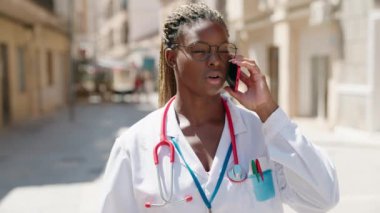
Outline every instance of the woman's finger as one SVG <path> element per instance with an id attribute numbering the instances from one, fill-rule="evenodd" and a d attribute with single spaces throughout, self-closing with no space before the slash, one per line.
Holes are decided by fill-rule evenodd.
<path id="1" fill-rule="evenodd" d="M 251 84 L 251 80 L 250 77 L 252 77 L 247 75 L 243 72 L 240 72 L 240 80 L 245 84 L 248 86 Z"/>
<path id="2" fill-rule="evenodd" d="M 233 97 L 237 100 L 241 100 L 243 95 L 243 93 L 239 91 L 235 91 L 228 86 L 227 85 L 224 89 Z"/>
<path id="3" fill-rule="evenodd" d="M 260 73 L 259 69 L 257 67 L 254 63 L 252 63 L 245 61 L 236 61 L 232 62 L 242 67 L 248 68 L 247 69 L 251 75 L 255 74 L 256 73 Z"/>
<path id="4" fill-rule="evenodd" d="M 252 59 L 248 58 L 245 57 L 241 55 L 237 55 L 237 57 L 236 55 L 234 59 L 233 57 L 230 61 L 241 61 L 241 62 L 245 61 L 249 62 L 253 64 L 256 64 L 256 61 Z"/>
<path id="5" fill-rule="evenodd" d="M 230 60 L 243 60 L 244 58 L 244 56 L 242 55 L 237 55 L 232 59 Z"/>
<path id="6" fill-rule="evenodd" d="M 248 69 L 252 69 L 254 65 L 253 63 L 248 63 L 250 62 L 244 61 L 235 60 L 231 62 L 234 63 L 242 67 L 244 67 Z"/>

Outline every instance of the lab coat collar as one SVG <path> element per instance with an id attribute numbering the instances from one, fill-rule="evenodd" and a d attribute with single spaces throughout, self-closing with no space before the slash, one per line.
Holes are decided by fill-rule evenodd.
<path id="1" fill-rule="evenodd" d="M 173 138 L 177 138 L 181 130 L 180 129 L 177 121 L 174 107 L 176 100 L 174 100 L 170 106 L 167 114 L 167 120 L 166 125 L 167 133 L 166 133 L 168 138 L 175 137 Z M 166 108 L 168 103 L 167 102 L 164 109 Z"/>
<path id="2" fill-rule="evenodd" d="M 237 135 L 246 131 L 247 128 L 243 120 L 242 115 L 240 112 L 240 110 L 232 100 L 226 96 L 221 96 L 226 100 L 229 107 L 233 123 L 234 127 L 235 135 Z"/>
<path id="3" fill-rule="evenodd" d="M 223 96 L 221 97 L 228 101 L 227 102 L 228 105 L 230 110 L 233 123 L 234 127 L 235 135 L 237 135 L 246 131 L 246 126 L 243 120 L 241 113 L 240 114 L 239 109 L 227 96 Z M 172 137 L 176 138 L 178 137 L 180 132 L 178 131 L 181 131 L 178 125 L 174 108 L 175 103 L 175 99 L 170 106 L 168 113 L 167 122 L 167 137 Z M 166 104 L 165 107 L 167 106 Z"/>
<path id="4" fill-rule="evenodd" d="M 174 101 L 169 108 L 167 120 L 167 137 L 176 139 L 186 161 L 196 174 L 200 181 L 202 179 L 208 183 L 207 185 L 211 188 L 215 185 L 223 163 L 225 157 L 229 146 L 231 142 L 229 131 L 226 118 L 222 135 L 217 150 L 216 154 L 209 172 L 206 172 L 203 167 L 202 164 L 191 147 L 187 142 L 185 137 L 182 132 L 177 122 L 176 116 L 174 108 Z M 227 100 L 227 103 L 230 109 L 232 120 L 234 125 L 235 135 L 236 139 L 238 139 L 237 135 L 242 133 L 246 131 L 246 127 L 240 114 L 239 110 L 233 102 L 226 97 L 222 97 Z M 232 164 L 234 158 L 229 158 L 229 164 Z M 181 164 L 186 167 L 184 162 L 180 160 Z M 176 158 L 179 159 L 178 153 Z"/>

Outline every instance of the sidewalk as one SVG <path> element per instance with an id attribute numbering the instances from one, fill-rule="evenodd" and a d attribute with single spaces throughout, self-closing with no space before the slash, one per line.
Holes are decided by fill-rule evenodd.
<path id="1" fill-rule="evenodd" d="M 324 122 L 317 119 L 311 118 L 293 118 L 292 120 L 298 125 L 303 133 L 307 138 L 315 143 L 323 145 L 332 146 L 358 146 L 362 147 L 364 146 L 375 147 L 380 148 L 380 132 L 369 132 L 361 130 L 339 127 L 337 127 L 333 130 L 328 128 Z"/>
<path id="2" fill-rule="evenodd" d="M 336 166 L 340 189 L 340 201 L 337 206 L 330 212 L 335 213 L 353 213 L 357 212 L 370 213 L 375 213 L 380 212 L 380 184 L 378 181 L 380 178 L 380 133 L 370 133 L 357 130 L 342 128 L 338 128 L 333 132 L 316 119 L 306 119 L 296 118 L 295 121 L 299 126 L 304 135 L 311 141 L 329 153 L 330 158 Z M 294 211 L 288 210 L 289 213 Z"/>

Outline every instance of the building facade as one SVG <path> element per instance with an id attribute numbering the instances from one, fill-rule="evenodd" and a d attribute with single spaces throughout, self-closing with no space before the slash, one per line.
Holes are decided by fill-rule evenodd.
<path id="1" fill-rule="evenodd" d="M 36 1 L 19 0 L 15 1 L 0 1 L 0 27 L 1 31 L 0 36 L 0 128 L 42 116 L 55 110 L 65 105 L 67 101 L 68 84 L 69 78 L 68 72 L 70 53 L 70 45 L 67 27 L 67 19 L 56 14 L 55 9 L 54 1 Z"/>
<path id="2" fill-rule="evenodd" d="M 125 0 L 103 0 L 98 2 L 98 12 L 99 16 L 97 20 L 98 25 L 97 32 L 98 32 L 96 48 L 96 61 L 103 67 L 108 69 L 112 74 L 112 83 L 111 89 L 115 92 L 129 92 L 133 91 L 134 85 L 134 81 L 136 74 L 134 70 L 127 69 L 126 57 L 128 53 L 129 31 L 129 15 L 128 11 L 129 5 L 129 1 Z"/>
<path id="3" fill-rule="evenodd" d="M 229 8 L 229 21 L 235 40 L 240 48 L 241 53 L 257 60 L 261 68 L 268 77 L 272 92 L 282 107 L 292 116 L 317 118 L 331 128 L 340 127 L 345 127 L 363 130 L 376 131 L 380 130 L 379 114 L 380 104 L 379 98 L 380 68 L 377 58 L 379 58 L 379 18 L 378 13 L 379 1 L 375 0 L 358 1 L 354 0 L 289 0 L 285 1 L 253 0 L 232 1 L 234 9 Z M 241 16 L 237 15 L 236 10 L 240 10 Z"/>
<path id="4" fill-rule="evenodd" d="M 203 0 L 211 7 L 222 11 L 229 25 L 231 40 L 236 43 L 239 48 L 239 53 L 255 59 L 267 76 L 272 93 L 283 109 L 292 117 L 306 117 L 315 118 L 332 129 L 337 128 L 346 128 L 370 131 L 380 131 L 380 67 L 378 58 L 380 53 L 379 18 L 380 0 L 287 0 L 283 1 L 275 0 Z M 142 56 L 149 51 L 152 56 L 158 58 L 158 51 L 162 25 L 168 14 L 176 7 L 186 1 L 163 0 L 159 1 L 159 24 L 153 19 L 149 19 L 147 14 L 153 14 L 152 17 L 157 17 L 153 11 L 156 5 L 147 6 L 143 2 L 131 0 L 129 7 L 128 18 L 123 19 L 129 24 L 129 42 L 125 45 L 123 57 L 127 55 L 128 61 L 142 65 L 144 60 Z M 104 35 L 114 38 L 116 30 L 108 30 Z M 103 39 L 110 44 L 114 44 L 115 40 Z M 109 55 L 119 51 L 114 48 Z"/>
<path id="5" fill-rule="evenodd" d="M 97 60 L 99 64 L 110 68 L 112 72 L 113 90 L 117 92 L 128 93 L 135 91 L 135 80 L 142 72 L 146 71 L 155 75 L 159 50 L 158 34 L 159 20 L 159 2 L 146 0 L 103 0 L 99 9 L 101 16 L 99 22 L 97 52 Z"/>

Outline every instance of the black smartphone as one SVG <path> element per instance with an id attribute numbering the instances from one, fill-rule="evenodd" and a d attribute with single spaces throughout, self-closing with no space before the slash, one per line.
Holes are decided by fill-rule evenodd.
<path id="1" fill-rule="evenodd" d="M 226 80 L 228 85 L 235 91 L 239 90 L 238 89 L 238 86 L 240 77 L 240 73 L 241 71 L 240 66 L 237 65 L 233 63 L 229 62 L 227 63 L 229 63 L 227 71 Z"/>

